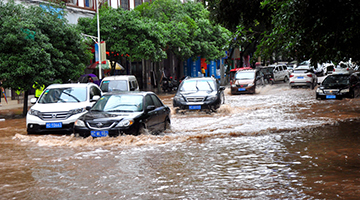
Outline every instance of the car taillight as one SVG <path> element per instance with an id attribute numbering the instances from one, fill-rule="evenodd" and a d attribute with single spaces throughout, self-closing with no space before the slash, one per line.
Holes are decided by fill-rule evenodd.
<path id="1" fill-rule="evenodd" d="M 291 74 L 290 77 L 290 78 L 295 76 Z"/>
<path id="2" fill-rule="evenodd" d="M 312 74 L 309 74 L 306 76 L 311 77 L 312 77 Z"/>
<path id="3" fill-rule="evenodd" d="M 333 72 L 335 72 L 335 68 L 334 67 Z"/>
<path id="4" fill-rule="evenodd" d="M 349 68 L 347 68 L 347 71 L 349 71 Z"/>

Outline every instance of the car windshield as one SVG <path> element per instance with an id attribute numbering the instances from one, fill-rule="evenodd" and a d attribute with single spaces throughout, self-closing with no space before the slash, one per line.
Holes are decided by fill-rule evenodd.
<path id="1" fill-rule="evenodd" d="M 329 87 L 333 86 L 344 85 L 349 85 L 349 76 L 347 75 L 338 75 L 334 76 L 335 75 L 331 76 L 327 76 L 323 81 L 322 84 L 325 86 L 331 86 Z"/>
<path id="2" fill-rule="evenodd" d="M 250 72 L 238 72 L 235 76 L 236 79 L 239 80 L 251 80 L 255 78 L 255 73 L 252 71 L 248 71 Z"/>
<path id="3" fill-rule="evenodd" d="M 126 80 L 105 80 L 107 81 L 103 81 L 103 83 L 101 85 L 101 89 L 103 92 L 120 91 L 128 91 L 128 85 Z"/>
<path id="4" fill-rule="evenodd" d="M 143 110 L 143 96 L 141 95 L 117 94 L 119 95 L 106 95 L 100 98 L 92 108 L 91 111 L 96 111 L 115 112 L 138 112 Z"/>
<path id="5" fill-rule="evenodd" d="M 310 65 L 310 61 L 308 60 L 304 61 L 299 64 L 299 66 L 304 65 Z"/>
<path id="6" fill-rule="evenodd" d="M 87 88 L 83 87 L 69 87 L 67 88 L 54 88 L 45 90 L 43 94 L 40 98 L 38 102 L 41 103 L 45 104 L 50 103 L 67 103 L 82 102 L 86 101 L 87 97 L 87 91 L 86 93 Z"/>
<path id="7" fill-rule="evenodd" d="M 184 81 L 182 86 L 180 89 L 180 91 L 211 91 L 215 90 L 215 85 L 214 81 L 210 80 L 188 80 Z"/>

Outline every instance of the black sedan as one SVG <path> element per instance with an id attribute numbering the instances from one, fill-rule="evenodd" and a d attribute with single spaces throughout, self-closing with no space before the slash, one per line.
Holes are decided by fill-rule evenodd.
<path id="1" fill-rule="evenodd" d="M 80 117 L 74 124 L 74 135 L 78 134 L 83 137 L 87 137 L 89 136 L 96 137 L 117 136 L 127 134 L 137 135 L 145 133 L 145 130 L 155 134 L 170 128 L 170 108 L 162 103 L 162 102 L 154 92 L 132 92 L 130 93 L 112 93 L 102 96 L 93 107 L 88 107 L 88 112 Z"/>
<path id="2" fill-rule="evenodd" d="M 355 73 L 351 74 L 339 74 L 335 75 L 335 74 L 327 76 L 322 82 L 316 91 L 316 98 L 325 99 L 332 99 L 353 98 L 359 96 L 360 92 L 360 83 L 358 75 Z"/>
<path id="3" fill-rule="evenodd" d="M 220 86 L 216 79 L 212 77 L 203 77 L 199 78 L 188 78 L 184 79 L 180 85 L 176 94 L 173 99 L 173 107 L 177 110 L 181 109 L 182 110 L 209 110 L 214 111 L 219 108 L 221 104 L 223 104 L 225 100 L 224 91 L 225 88 L 222 86 Z"/>

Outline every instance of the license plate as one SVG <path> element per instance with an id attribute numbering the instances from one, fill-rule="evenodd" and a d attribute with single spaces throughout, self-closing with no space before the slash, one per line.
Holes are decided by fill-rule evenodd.
<path id="1" fill-rule="evenodd" d="M 62 122 L 53 122 L 51 123 L 46 123 L 46 128 L 62 128 Z"/>
<path id="2" fill-rule="evenodd" d="M 201 105 L 197 105 L 193 106 L 189 106 L 189 110 L 200 110 L 201 109 Z"/>
<path id="3" fill-rule="evenodd" d="M 297 77 L 297 79 L 304 79 L 304 77 Z"/>
<path id="4" fill-rule="evenodd" d="M 326 95 L 326 99 L 336 99 L 336 95 Z"/>
<path id="5" fill-rule="evenodd" d="M 247 89 L 243 88 L 238 88 L 238 91 L 245 91 Z"/>
<path id="6" fill-rule="evenodd" d="M 102 130 L 104 131 L 91 131 L 91 136 L 94 137 L 104 137 L 108 136 L 108 131 L 106 130 Z"/>

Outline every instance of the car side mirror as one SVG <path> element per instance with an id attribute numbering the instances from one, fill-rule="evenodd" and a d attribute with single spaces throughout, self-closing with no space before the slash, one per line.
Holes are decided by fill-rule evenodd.
<path id="1" fill-rule="evenodd" d="M 91 106 L 86 106 L 85 108 L 88 112 L 92 107 Z"/>
<path id="2" fill-rule="evenodd" d="M 30 101 L 31 104 L 35 104 L 37 100 L 37 98 L 31 98 Z"/>
<path id="3" fill-rule="evenodd" d="M 154 105 L 150 105 L 146 107 L 146 111 L 148 112 L 149 111 L 155 110 L 156 107 Z"/>
<path id="4" fill-rule="evenodd" d="M 225 90 L 225 87 L 224 86 L 220 86 L 219 89 L 221 91 Z"/>
<path id="5" fill-rule="evenodd" d="M 96 101 L 100 99 L 100 96 L 98 95 L 94 95 L 92 99 L 91 98 L 91 102 Z"/>

